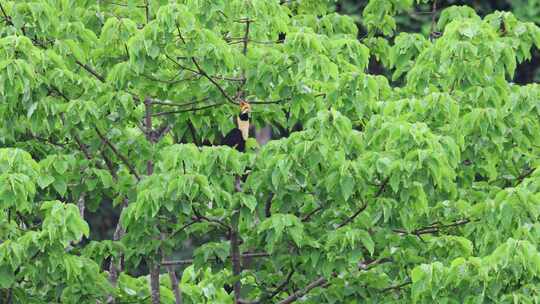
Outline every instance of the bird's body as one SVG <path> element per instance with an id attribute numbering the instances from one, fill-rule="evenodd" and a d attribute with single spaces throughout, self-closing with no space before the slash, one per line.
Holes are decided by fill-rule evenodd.
<path id="1" fill-rule="evenodd" d="M 249 125 L 250 113 L 251 109 L 249 104 L 245 102 L 240 102 L 240 115 L 236 118 L 237 123 L 237 127 L 231 130 L 223 139 L 222 144 L 236 149 L 241 152 L 245 152 L 245 143 L 249 136 Z"/>
<path id="2" fill-rule="evenodd" d="M 243 140 L 243 136 L 242 131 L 238 128 L 234 128 L 226 135 L 222 142 L 222 144 L 236 149 L 241 152 L 245 152 L 245 140 Z"/>

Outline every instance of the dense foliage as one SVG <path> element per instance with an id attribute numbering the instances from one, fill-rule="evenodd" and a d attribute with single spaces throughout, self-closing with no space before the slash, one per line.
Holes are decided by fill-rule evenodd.
<path id="1" fill-rule="evenodd" d="M 429 0 L 370 0 L 358 19 L 336 13 L 334 1 L 202 0 L 38 0 L 26 1 L 0 0 L 0 298 L 2 303 L 448 303 L 535 303 L 540 301 L 540 85 L 514 83 L 515 70 L 540 47 L 540 27 L 501 10 L 479 16 L 471 6 L 450 6 L 441 11 Z M 254 128 L 271 127 L 275 138 L 263 146 L 251 138 L 245 153 L 217 144 L 233 126 L 241 99 L 252 103 Z M 418 6 L 434 7 L 426 32 L 398 32 L 397 20 Z M 119 211 L 113 236 L 105 237 L 95 227 Z M 375 59 L 385 71 L 380 76 L 366 72 Z M 516 15 L 534 21 L 539 16 L 526 9 Z M 178 254 L 191 256 L 178 261 Z"/>

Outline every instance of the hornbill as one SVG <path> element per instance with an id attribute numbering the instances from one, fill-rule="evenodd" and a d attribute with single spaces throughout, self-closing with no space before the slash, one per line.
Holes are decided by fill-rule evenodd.
<path id="1" fill-rule="evenodd" d="M 237 127 L 231 130 L 225 137 L 222 142 L 223 145 L 226 145 L 237 149 L 238 151 L 243 152 L 245 151 L 245 143 L 248 138 L 249 134 L 249 123 L 251 108 L 250 104 L 244 101 L 240 101 L 240 115 L 236 117 Z"/>

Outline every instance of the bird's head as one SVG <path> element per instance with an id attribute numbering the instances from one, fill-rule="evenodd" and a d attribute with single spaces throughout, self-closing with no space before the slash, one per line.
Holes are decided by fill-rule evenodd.
<path id="1" fill-rule="evenodd" d="M 240 114 L 237 119 L 238 128 L 241 130 L 243 139 L 246 141 L 249 135 L 249 122 L 251 110 L 251 107 L 249 103 L 244 101 L 240 101 L 239 105 L 240 107 Z"/>
<path id="2" fill-rule="evenodd" d="M 240 119 L 245 121 L 249 120 L 250 113 L 251 111 L 251 107 L 249 103 L 244 101 L 240 101 L 239 106 L 240 104 L 240 116 L 239 114 Z"/>

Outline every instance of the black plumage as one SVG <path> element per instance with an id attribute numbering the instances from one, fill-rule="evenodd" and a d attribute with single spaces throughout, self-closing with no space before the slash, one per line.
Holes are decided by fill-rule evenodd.
<path id="1" fill-rule="evenodd" d="M 245 152 L 245 140 L 243 139 L 241 130 L 237 128 L 234 128 L 226 135 L 222 142 L 222 144 L 236 149 L 241 152 Z"/>

